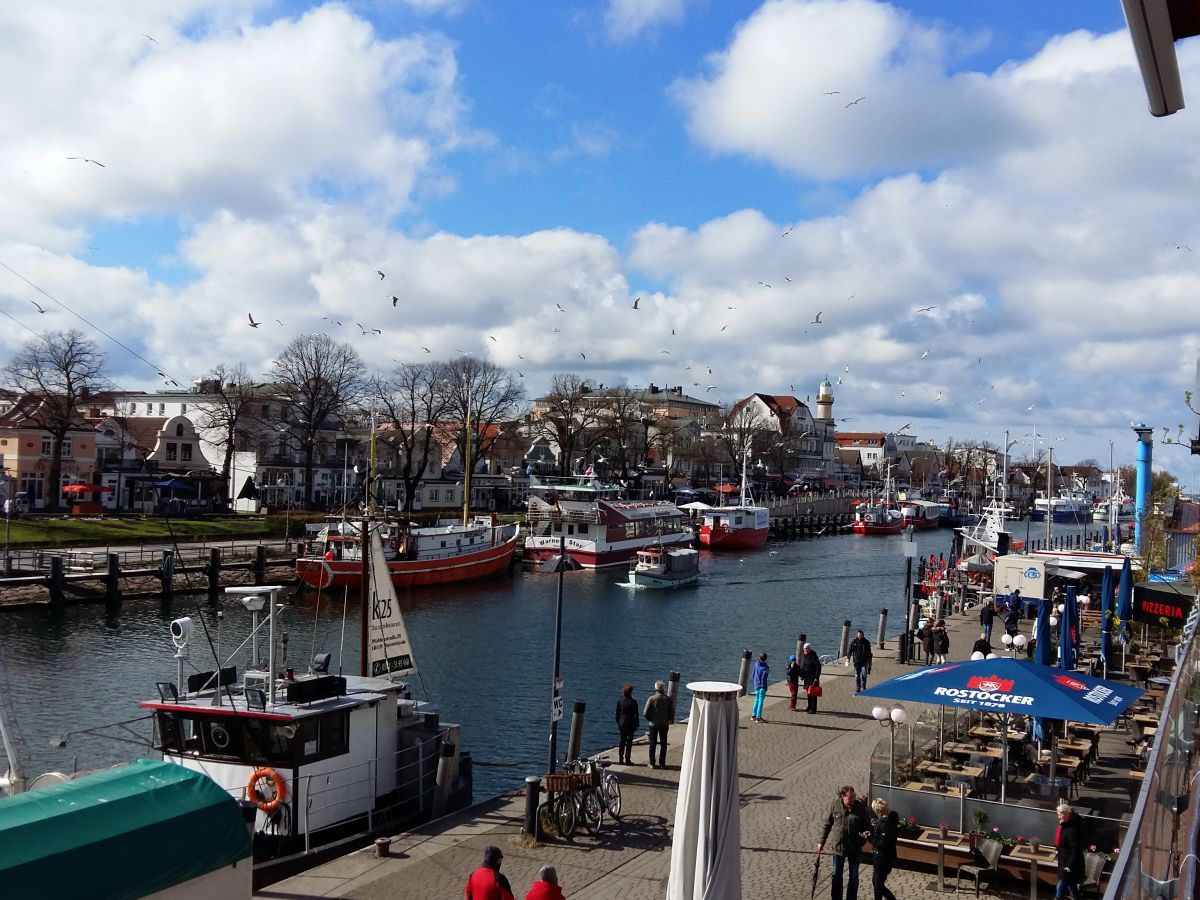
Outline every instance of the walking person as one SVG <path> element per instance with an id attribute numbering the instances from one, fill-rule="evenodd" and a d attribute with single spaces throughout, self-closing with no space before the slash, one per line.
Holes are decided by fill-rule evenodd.
<path id="1" fill-rule="evenodd" d="M 768 684 L 769 667 L 767 663 L 767 653 L 762 651 L 754 664 L 751 674 L 752 684 L 755 697 L 752 709 L 752 721 L 763 722 L 762 711 L 766 695 Z"/>
<path id="2" fill-rule="evenodd" d="M 843 900 L 843 877 L 845 876 L 845 900 L 857 900 L 861 852 L 868 823 L 856 801 L 854 788 L 844 785 L 839 791 L 839 796 L 832 801 L 816 853 L 820 855 L 831 833 L 834 838 L 833 853 L 833 869 L 831 879 L 831 900 Z"/>
<path id="3" fill-rule="evenodd" d="M 982 653 L 985 658 L 993 652 L 993 648 L 989 641 L 987 632 L 981 632 L 980 638 L 976 640 L 972 647 L 972 655 L 975 653 Z"/>
<path id="4" fill-rule="evenodd" d="M 870 673 L 872 662 L 872 650 L 870 641 L 865 636 L 864 631 L 860 629 L 848 646 L 848 656 L 854 667 L 856 679 L 856 694 L 867 688 L 867 677 Z"/>
<path id="5" fill-rule="evenodd" d="M 1068 895 L 1075 900 L 1083 900 L 1080 885 L 1085 873 L 1085 851 L 1086 843 L 1083 833 L 1083 822 L 1074 812 L 1070 804 L 1060 803 L 1056 809 L 1058 823 L 1055 839 L 1057 850 L 1057 874 L 1056 900 L 1064 900 Z"/>
<path id="6" fill-rule="evenodd" d="M 789 696 L 789 710 L 796 711 L 796 703 L 800 680 L 801 666 L 794 655 L 790 655 L 786 672 L 786 679 Z"/>
<path id="7" fill-rule="evenodd" d="M 990 643 L 993 625 L 996 611 L 992 600 L 983 602 L 980 613 L 980 620 L 983 638 Z"/>
<path id="8" fill-rule="evenodd" d="M 626 683 L 622 688 L 622 695 L 616 704 L 614 715 L 619 734 L 619 741 L 618 748 L 620 764 L 633 765 L 631 756 L 634 737 L 637 730 L 640 725 L 640 720 L 637 703 L 633 696 L 633 685 Z"/>
<path id="9" fill-rule="evenodd" d="M 483 863 L 469 877 L 465 890 L 465 900 L 515 900 L 507 877 L 500 872 L 503 854 L 497 846 L 487 846 L 484 851 Z"/>
<path id="10" fill-rule="evenodd" d="M 807 700 L 806 712 L 811 714 L 817 712 L 817 703 L 821 690 L 820 686 L 821 664 L 818 656 L 808 643 L 804 643 L 802 653 L 800 678 L 804 688 Z"/>
<path id="11" fill-rule="evenodd" d="M 886 886 L 886 880 L 895 864 L 899 821 L 898 814 L 890 809 L 887 801 L 882 798 L 876 798 L 870 806 L 874 814 L 871 839 L 873 847 L 873 873 L 872 880 L 875 900 L 896 900 L 895 894 Z"/>
<path id="12" fill-rule="evenodd" d="M 564 900 L 564 895 L 558 883 L 558 878 L 556 868 L 550 865 L 545 865 L 539 870 L 537 878 L 525 896 L 525 900 Z"/>
<path id="13" fill-rule="evenodd" d="M 934 659 L 933 640 L 933 633 L 932 624 L 927 621 L 923 628 L 918 631 L 918 636 L 921 641 L 925 656 L 925 665 L 928 666 L 932 664 Z"/>
<path id="14" fill-rule="evenodd" d="M 643 710 L 643 715 L 649 725 L 649 763 L 652 768 L 665 768 L 668 729 L 673 717 L 672 702 L 665 692 L 665 684 L 661 680 L 655 682 L 655 693 L 647 700 Z M 658 749 L 658 762 L 655 761 L 656 746 Z"/>
<path id="15" fill-rule="evenodd" d="M 1004 619 L 1006 633 L 1014 637 L 1020 631 L 1020 623 L 1022 615 L 1020 606 L 1016 605 L 1011 608 Z"/>
<path id="16" fill-rule="evenodd" d="M 950 643 L 944 620 L 938 620 L 937 624 L 933 630 L 932 639 L 934 658 L 934 664 L 940 665 L 946 663 L 946 656 L 949 652 L 950 648 Z"/>

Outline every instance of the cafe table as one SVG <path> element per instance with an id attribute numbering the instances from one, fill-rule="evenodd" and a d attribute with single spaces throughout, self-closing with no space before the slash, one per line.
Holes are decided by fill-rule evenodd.
<path id="1" fill-rule="evenodd" d="M 920 791 L 928 793 L 935 793 L 958 797 L 962 796 L 962 790 L 960 786 L 948 786 L 943 788 L 929 782 L 915 781 L 910 781 L 901 785 L 902 789 Z"/>
<path id="2" fill-rule="evenodd" d="M 1002 749 L 988 747 L 978 748 L 972 744 L 953 742 L 944 745 L 944 751 L 952 755 L 959 756 L 968 756 L 975 755 L 1000 760 L 1003 755 Z"/>
<path id="3" fill-rule="evenodd" d="M 1069 732 L 1087 735 L 1093 739 L 1098 738 L 1102 732 L 1102 727 L 1097 725 L 1086 723 L 1067 722 L 1066 728 Z"/>
<path id="4" fill-rule="evenodd" d="M 1082 763 L 1082 759 L 1072 755 L 1059 754 L 1056 763 L 1056 768 L 1066 771 L 1072 774 L 1077 770 Z M 1038 762 L 1040 768 L 1049 768 L 1051 761 L 1051 756 L 1049 751 L 1043 751 Z"/>
<path id="5" fill-rule="evenodd" d="M 919 840 L 923 842 L 936 844 L 938 849 L 937 864 L 937 891 L 944 893 L 947 889 L 944 876 L 945 858 L 945 846 L 968 846 L 966 835 L 953 831 L 948 831 L 946 837 L 942 837 L 939 829 L 933 828 L 927 828 L 921 834 Z"/>
<path id="6" fill-rule="evenodd" d="M 1030 865 L 1030 900 L 1037 900 L 1038 892 L 1038 870 L 1039 864 L 1054 865 L 1058 864 L 1054 846 L 1041 845 L 1035 850 L 1031 845 L 1019 844 L 1008 850 L 1007 855 L 1012 858 L 1029 861 Z"/>
<path id="7" fill-rule="evenodd" d="M 918 772 L 945 777 L 963 776 L 973 778 L 979 778 L 983 776 L 985 770 L 981 767 L 969 765 L 952 766 L 939 762 L 927 761 L 918 765 Z"/>
<path id="8" fill-rule="evenodd" d="M 1056 743 L 1060 749 L 1074 755 L 1085 756 L 1091 751 L 1092 747 L 1091 741 L 1068 740 L 1061 740 Z"/>
<path id="9" fill-rule="evenodd" d="M 1000 732 L 996 729 L 977 726 L 968 732 L 971 737 L 987 740 L 998 740 L 1000 736 Z M 1018 741 L 1024 738 L 1024 733 L 1010 729 L 1007 733 L 1009 741 Z"/>

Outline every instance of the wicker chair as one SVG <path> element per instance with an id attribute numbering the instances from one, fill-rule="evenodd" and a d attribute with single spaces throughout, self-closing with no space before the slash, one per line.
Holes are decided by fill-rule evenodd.
<path id="1" fill-rule="evenodd" d="M 974 879 L 976 883 L 976 896 L 980 896 L 981 882 L 986 877 L 993 878 L 998 869 L 1000 860 L 1004 847 L 1003 843 L 997 840 L 986 838 L 977 843 L 975 855 L 983 864 L 971 864 L 961 865 L 956 873 L 955 892 L 959 891 L 960 879 L 964 874 Z"/>

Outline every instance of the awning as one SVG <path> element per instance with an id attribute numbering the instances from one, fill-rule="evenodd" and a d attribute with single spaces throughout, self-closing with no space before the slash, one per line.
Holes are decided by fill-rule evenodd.
<path id="1" fill-rule="evenodd" d="M 1054 567 L 1047 572 L 1047 576 L 1076 580 L 1088 577 L 1086 573 L 1074 570 Z"/>
<path id="2" fill-rule="evenodd" d="M 100 485 L 96 484 L 73 483 L 62 486 L 63 493 L 86 493 L 91 492 L 108 493 L 112 493 L 115 489 L 111 486 Z"/>
<path id="3" fill-rule="evenodd" d="M 56 897 L 95 896 L 131 899 L 156 893 L 250 857 L 252 844 L 236 801 L 207 776 L 172 763 L 145 759 L 39 790 L 0 800 L 0 880 L 6 897 Z"/>

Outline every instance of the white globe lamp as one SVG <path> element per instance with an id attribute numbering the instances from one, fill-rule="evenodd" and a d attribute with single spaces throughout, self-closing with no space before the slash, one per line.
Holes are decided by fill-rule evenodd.
<path id="1" fill-rule="evenodd" d="M 902 725 L 906 722 L 907 716 L 906 710 L 902 706 L 897 706 L 890 711 L 890 718 L 893 723 L 897 725 Z"/>
<path id="2" fill-rule="evenodd" d="M 985 654 L 980 651 L 974 651 L 970 657 L 972 661 L 976 661 L 981 660 L 985 658 Z"/>

